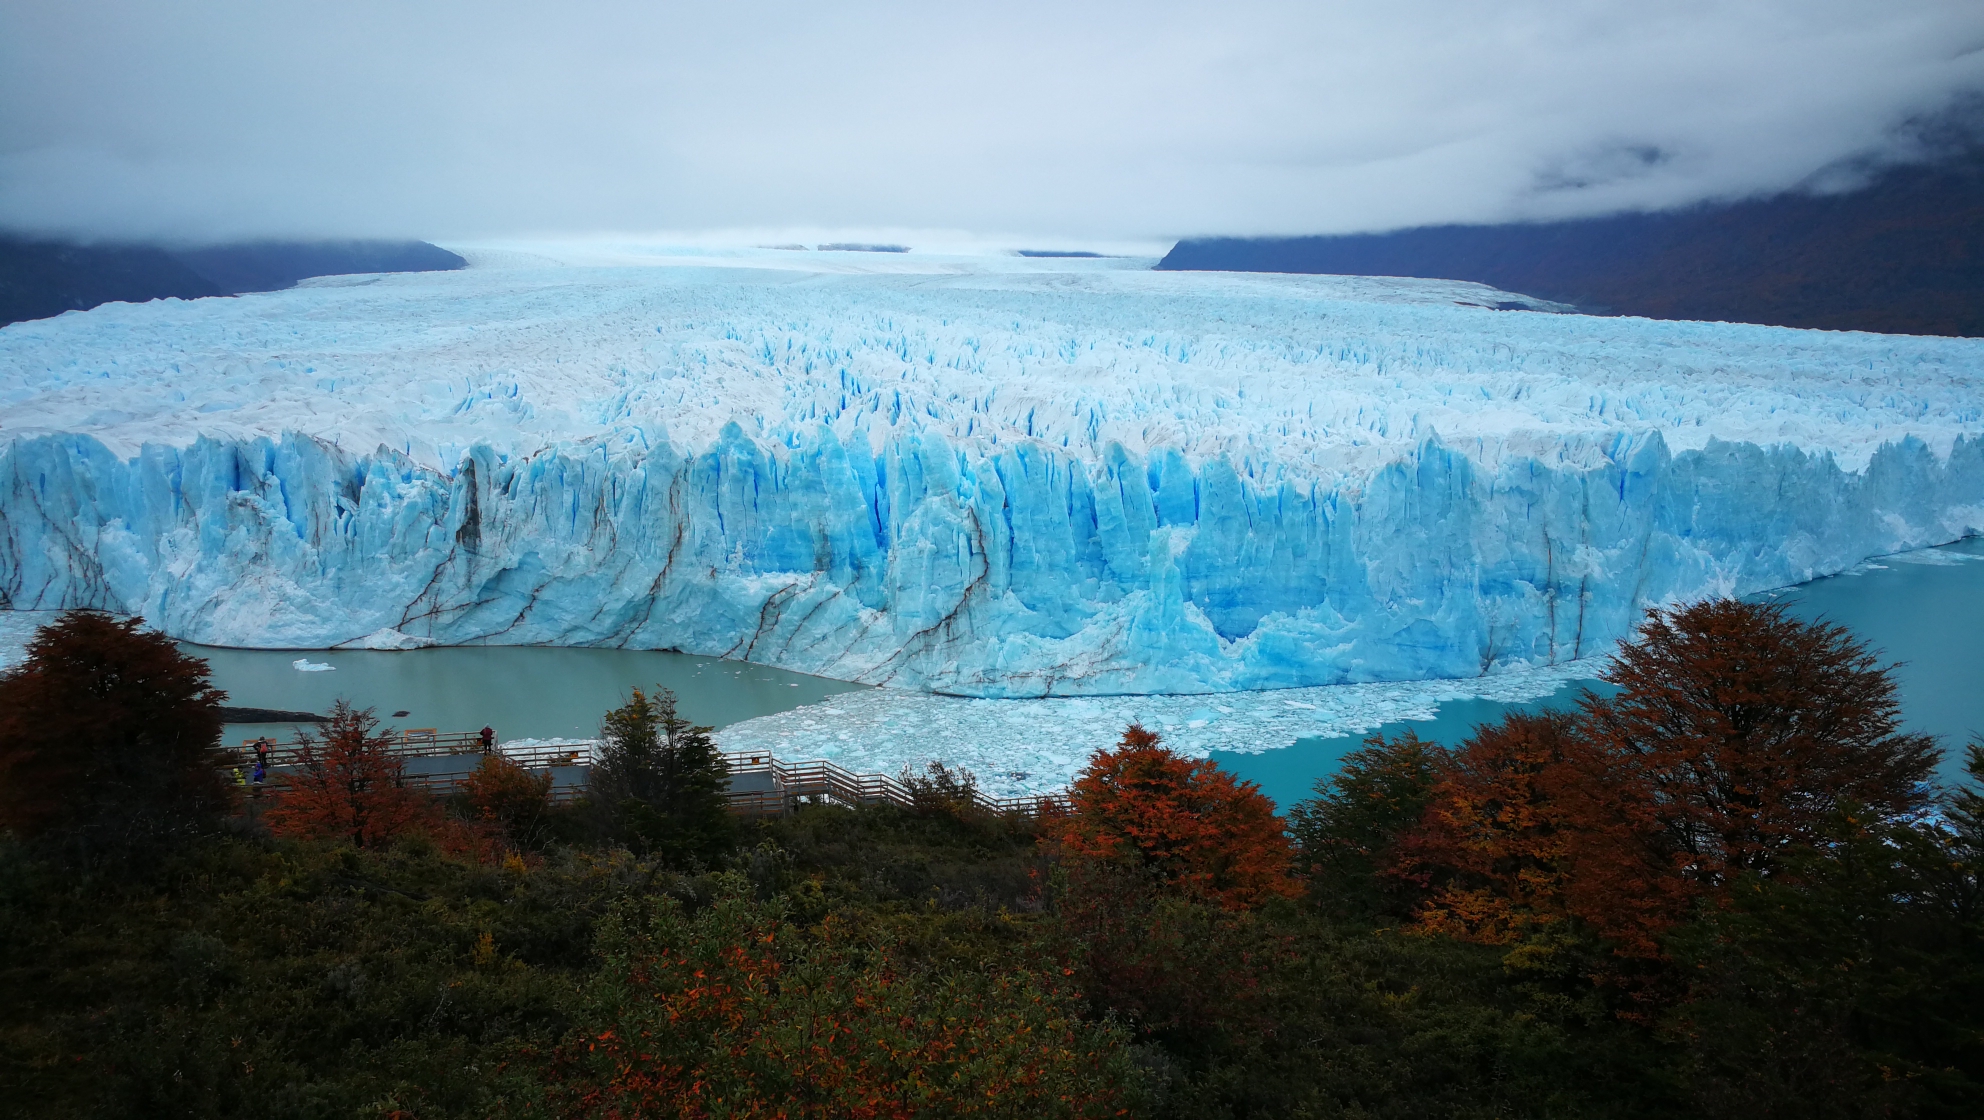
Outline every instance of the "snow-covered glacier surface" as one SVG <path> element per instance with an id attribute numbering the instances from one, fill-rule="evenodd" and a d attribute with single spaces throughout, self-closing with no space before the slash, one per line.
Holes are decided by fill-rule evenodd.
<path id="1" fill-rule="evenodd" d="M 246 297 L 105 307 L 0 329 L 0 610 L 88 605 L 141 615 L 174 636 L 210 644 L 310 648 L 492 642 L 677 648 L 853 680 L 984 697 L 1190 693 L 1477 676 L 1603 654 L 1648 604 L 1783 585 L 1984 529 L 1984 342 L 1490 310 L 1534 302 L 1466 283 L 1362 278 L 1156 273 L 1114 262 L 770 252 L 670 257 L 671 266 L 569 267 L 514 253 L 504 268 L 327 280 Z"/>

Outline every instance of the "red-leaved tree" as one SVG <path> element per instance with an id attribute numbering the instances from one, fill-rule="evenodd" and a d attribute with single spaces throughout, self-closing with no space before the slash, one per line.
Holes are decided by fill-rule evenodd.
<path id="1" fill-rule="evenodd" d="M 1251 907 L 1271 897 L 1293 897 L 1301 893 L 1300 883 L 1289 875 L 1293 851 L 1273 804 L 1254 783 L 1241 781 L 1209 760 L 1189 760 L 1162 746 L 1158 735 L 1132 723 L 1115 749 L 1096 751 L 1070 788 L 1073 811 L 1051 822 L 1047 835 L 1074 856 L 1145 867 L 1166 882 L 1234 908 Z"/>
<path id="2" fill-rule="evenodd" d="M 1906 822 L 1927 807 L 1936 748 L 1929 737 L 1900 733 L 1892 679 L 1842 627 L 1792 620 L 1777 606 L 1722 599 L 1650 615 L 1636 639 L 1622 648 L 1604 677 L 1622 690 L 1610 699 L 1587 693 L 1575 715 L 1514 716 L 1480 730 L 1446 762 L 1420 829 L 1401 844 L 1413 873 L 1433 889 L 1417 918 L 1422 928 L 1501 945 L 1550 934 L 1568 920 L 1603 938 L 1621 956 L 1659 958 L 1662 934 L 1689 916 L 1691 905 L 1746 873 L 1769 877 L 1786 873 L 1798 854 L 1825 845 L 1834 815 L 1849 808 L 1873 822 Z"/>
<path id="3" fill-rule="evenodd" d="M 391 737 L 373 734 L 378 722 L 371 709 L 357 710 L 340 698 L 319 735 L 302 732 L 298 735 L 294 768 L 280 775 L 276 802 L 263 819 L 276 835 L 347 841 L 358 847 L 374 847 L 411 832 L 436 830 L 441 815 L 431 797 L 405 786 L 403 761 L 391 751 Z"/>
<path id="4" fill-rule="evenodd" d="M 70 611 L 33 635 L 23 664 L 0 675 L 0 829 L 85 859 L 129 857 L 212 826 L 226 809 L 228 797 L 219 777 L 220 706 L 227 694 L 212 687 L 205 661 L 183 654 L 169 637 L 141 630 L 141 619 L 118 620 L 98 611 Z"/>
<path id="5" fill-rule="evenodd" d="M 1401 869 L 1431 891 L 1416 917 L 1419 928 L 1488 944 L 1509 945 L 1561 935 L 1561 924 L 1573 918 L 1630 957 L 1658 956 L 1658 935 L 1685 916 L 1696 889 L 1676 873 L 1652 832 L 1650 810 L 1586 737 L 1574 714 L 1514 714 L 1481 729 L 1443 765 L 1421 830 L 1402 851 Z"/>
<path id="6" fill-rule="evenodd" d="M 1441 768 L 1426 815 L 1426 828 L 1411 847 L 1401 870 L 1428 883 L 1432 893 L 1417 916 L 1422 929 L 1490 944 L 1509 944 L 1562 920 L 1566 916 L 1565 883 L 1579 838 L 1567 799 L 1580 784 L 1570 721 L 1561 715 L 1516 715 L 1482 728 Z"/>
<path id="7" fill-rule="evenodd" d="M 1708 888 L 1742 872 L 1775 873 L 1787 853 L 1816 843 L 1834 813 L 1849 805 L 1884 823 L 1909 819 L 1927 808 L 1934 794 L 1928 783 L 1940 753 L 1931 736 L 1902 733 L 1894 682 L 1843 626 L 1796 621 L 1779 606 L 1728 599 L 1702 602 L 1667 613 L 1650 612 L 1635 641 L 1623 646 L 1604 678 L 1623 690 L 1611 700 L 1587 699 L 1583 720 L 1610 773 L 1650 810 L 1651 824 L 1673 856 L 1677 872 Z"/>

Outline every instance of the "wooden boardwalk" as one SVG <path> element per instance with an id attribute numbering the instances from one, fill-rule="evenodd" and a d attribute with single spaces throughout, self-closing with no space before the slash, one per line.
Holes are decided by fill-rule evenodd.
<path id="1" fill-rule="evenodd" d="M 817 760 L 787 763 L 763 752 L 725 753 L 724 758 L 733 780 L 728 795 L 733 811 L 743 815 L 778 815 L 800 802 L 850 805 L 891 804 L 909 808 L 918 806 L 912 791 L 896 778 L 882 774 L 850 772 L 829 761 Z M 1032 817 L 1068 809 L 1068 800 L 1063 792 L 1016 798 L 992 798 L 973 790 L 972 803 L 977 809 L 994 815 Z"/>
<path id="2" fill-rule="evenodd" d="M 853 772 L 825 760 L 787 762 L 761 752 L 726 752 L 722 757 L 731 779 L 726 795 L 734 814 L 751 817 L 785 814 L 801 804 L 830 804 L 854 807 L 878 804 L 917 808 L 915 794 L 894 776 Z M 404 784 L 438 794 L 446 794 L 465 782 L 481 763 L 483 754 L 478 733 L 443 733 L 431 728 L 398 731 L 390 748 L 404 763 Z M 571 801 L 583 796 L 590 764 L 589 745 L 500 747 L 497 752 L 529 771 L 552 774 L 554 801 Z M 1067 809 L 1069 803 L 1064 792 L 1017 798 L 993 798 L 974 791 L 971 800 L 974 807 L 989 814 L 1030 818 Z M 276 742 L 270 752 L 271 780 L 300 765 L 297 746 Z M 252 762 L 254 740 L 243 740 L 236 749 Z"/>

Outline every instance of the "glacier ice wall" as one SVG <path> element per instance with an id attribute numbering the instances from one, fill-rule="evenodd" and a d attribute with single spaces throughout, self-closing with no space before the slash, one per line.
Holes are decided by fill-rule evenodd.
<path id="1" fill-rule="evenodd" d="M 1174 454 L 1137 457 L 1116 447 L 1093 463 L 1030 445 L 976 455 L 933 437 L 910 435 L 872 455 L 821 427 L 797 447 L 766 447 L 733 426 L 701 451 L 558 449 L 508 461 L 477 447 L 449 477 L 390 451 L 357 456 L 305 437 L 148 446 L 127 461 L 85 435 L 20 440 L 0 456 L 0 606 L 29 609 L 88 604 L 142 615 L 171 634 L 206 643 L 326 647 L 384 630 L 433 641 L 619 645 L 731 656 L 839 678 L 992 696 L 1223 690 L 1476 675 L 1502 664 L 1541 664 L 1586 655 L 1629 632 L 1642 603 L 1787 584 L 1880 553 L 1948 539 L 1983 521 L 1984 441 L 1961 438 L 1944 458 L 1914 440 L 1882 448 L 1859 473 L 1791 448 L 1719 443 L 1674 455 L 1657 435 L 1618 446 L 1601 466 L 1575 470 L 1510 459 L 1491 472 L 1431 439 L 1351 489 L 1247 479 L 1221 458 L 1193 466 Z"/>
<path id="2" fill-rule="evenodd" d="M 1470 286 L 1120 277 L 778 278 L 648 270 L 428 277 L 178 306 L 114 307 L 0 332 L 0 608 L 102 607 L 142 615 L 169 634 L 204 643 L 259 646 L 499 642 L 677 648 L 847 679 L 987 697 L 1214 691 L 1463 676 L 1588 656 L 1628 633 L 1646 604 L 1779 586 L 1984 528 L 1978 346 L 1699 324 L 1656 324 L 1456 308 Z"/>

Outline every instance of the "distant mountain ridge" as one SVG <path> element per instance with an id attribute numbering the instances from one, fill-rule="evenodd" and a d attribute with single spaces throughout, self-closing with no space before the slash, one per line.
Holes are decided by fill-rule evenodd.
<path id="1" fill-rule="evenodd" d="M 109 244 L 92 245 L 0 234 L 0 324 L 47 317 L 115 301 L 137 302 L 170 297 L 186 299 L 284 289 L 307 277 L 356 273 L 454 270 L 467 264 L 460 256 L 421 241 L 267 241 L 187 248 Z"/>
<path id="2" fill-rule="evenodd" d="M 1973 147 L 1933 164 L 1889 168 L 1858 190 L 1836 194 L 1787 193 L 1742 202 L 1548 223 L 1431 226 L 1378 234 L 1273 238 L 1194 238 L 1180 241 L 1156 267 L 1166 269 L 1402 276 L 1475 281 L 1599 313 L 1922 335 L 1984 336 L 1984 148 Z"/>

